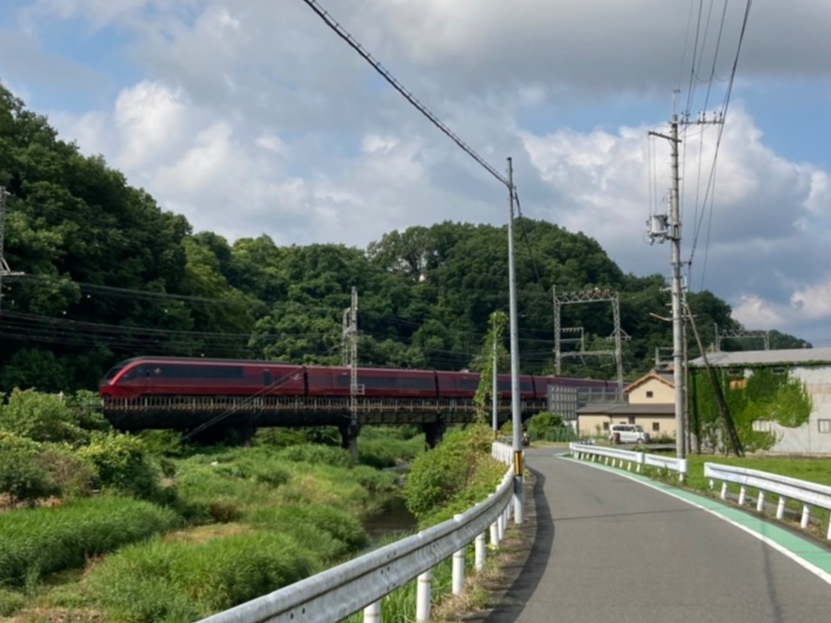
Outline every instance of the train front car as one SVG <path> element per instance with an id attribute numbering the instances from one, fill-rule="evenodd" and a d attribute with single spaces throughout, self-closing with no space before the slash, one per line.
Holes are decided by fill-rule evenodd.
<path id="1" fill-rule="evenodd" d="M 100 383 L 99 393 L 104 397 L 130 400 L 141 397 L 197 397 L 210 400 L 234 397 L 260 397 L 264 396 L 295 397 L 305 395 L 304 367 L 269 362 L 192 358 L 157 358 L 143 357 L 125 361 L 111 369 Z"/>
<path id="2" fill-rule="evenodd" d="M 99 395 L 104 402 L 116 399 L 121 399 L 128 400 L 137 397 L 139 394 L 135 381 L 137 377 L 137 371 L 143 360 L 142 358 L 131 358 L 123 361 L 112 367 L 101 380 L 99 384 Z"/>

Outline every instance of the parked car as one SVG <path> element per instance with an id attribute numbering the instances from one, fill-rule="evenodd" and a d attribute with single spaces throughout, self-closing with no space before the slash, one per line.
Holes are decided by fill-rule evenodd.
<path id="1" fill-rule="evenodd" d="M 610 427 L 609 436 L 610 443 L 636 443 L 645 444 L 650 442 L 650 436 L 640 425 L 628 424 L 615 424 Z"/>

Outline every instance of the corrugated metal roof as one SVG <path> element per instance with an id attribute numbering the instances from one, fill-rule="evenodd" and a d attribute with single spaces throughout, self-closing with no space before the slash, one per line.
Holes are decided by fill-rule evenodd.
<path id="1" fill-rule="evenodd" d="M 576 410 L 578 415 L 608 415 L 612 416 L 627 415 L 674 415 L 674 404 L 667 403 L 646 405 L 642 404 L 614 404 L 590 403 Z"/>
<path id="2" fill-rule="evenodd" d="M 815 349 L 793 349 L 723 352 L 708 353 L 707 358 L 710 365 L 714 367 L 725 367 L 745 365 L 816 365 L 831 364 L 831 348 L 819 348 Z M 688 362 L 691 367 L 704 367 L 704 362 L 702 356 Z"/>

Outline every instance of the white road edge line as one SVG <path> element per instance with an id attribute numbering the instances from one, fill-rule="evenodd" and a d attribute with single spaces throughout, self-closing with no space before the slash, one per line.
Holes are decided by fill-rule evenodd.
<path id="1" fill-rule="evenodd" d="M 713 510 L 680 496 L 673 492 L 648 482 L 643 481 L 625 472 L 619 472 L 603 465 L 597 465 L 590 462 L 585 462 L 560 455 L 556 455 L 558 458 L 572 461 L 578 464 L 593 467 L 619 475 L 666 494 L 702 510 L 744 531 L 778 551 L 827 583 L 831 586 L 831 573 L 827 572 L 801 557 L 797 554 L 762 534 Z"/>

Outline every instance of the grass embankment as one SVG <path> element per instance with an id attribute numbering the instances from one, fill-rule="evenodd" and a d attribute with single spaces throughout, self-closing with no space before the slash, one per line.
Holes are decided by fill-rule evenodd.
<path id="1" fill-rule="evenodd" d="M 164 458 L 162 492 L 166 507 L 121 496 L 84 499 L 50 508 L 12 510 L 0 516 L 2 520 L 22 527 L 12 533 L 0 528 L 13 561 L 5 581 L 0 577 L 0 617 L 18 612 L 16 621 L 192 621 L 271 591 L 326 568 L 364 549 L 370 542 L 361 522 L 397 490 L 398 472 L 353 464 L 347 452 L 335 447 L 309 444 L 282 448 L 266 445 L 251 448 L 207 449 L 182 458 Z M 362 448 L 362 459 L 374 465 L 394 465 L 399 457 L 409 459 L 423 448 L 423 438 L 378 437 Z M 25 555 L 42 536 L 62 534 L 54 547 L 45 548 L 42 559 Z M 46 576 L 49 572 L 83 567 L 82 571 Z M 40 526 L 41 532 L 26 535 L 25 526 Z"/>

